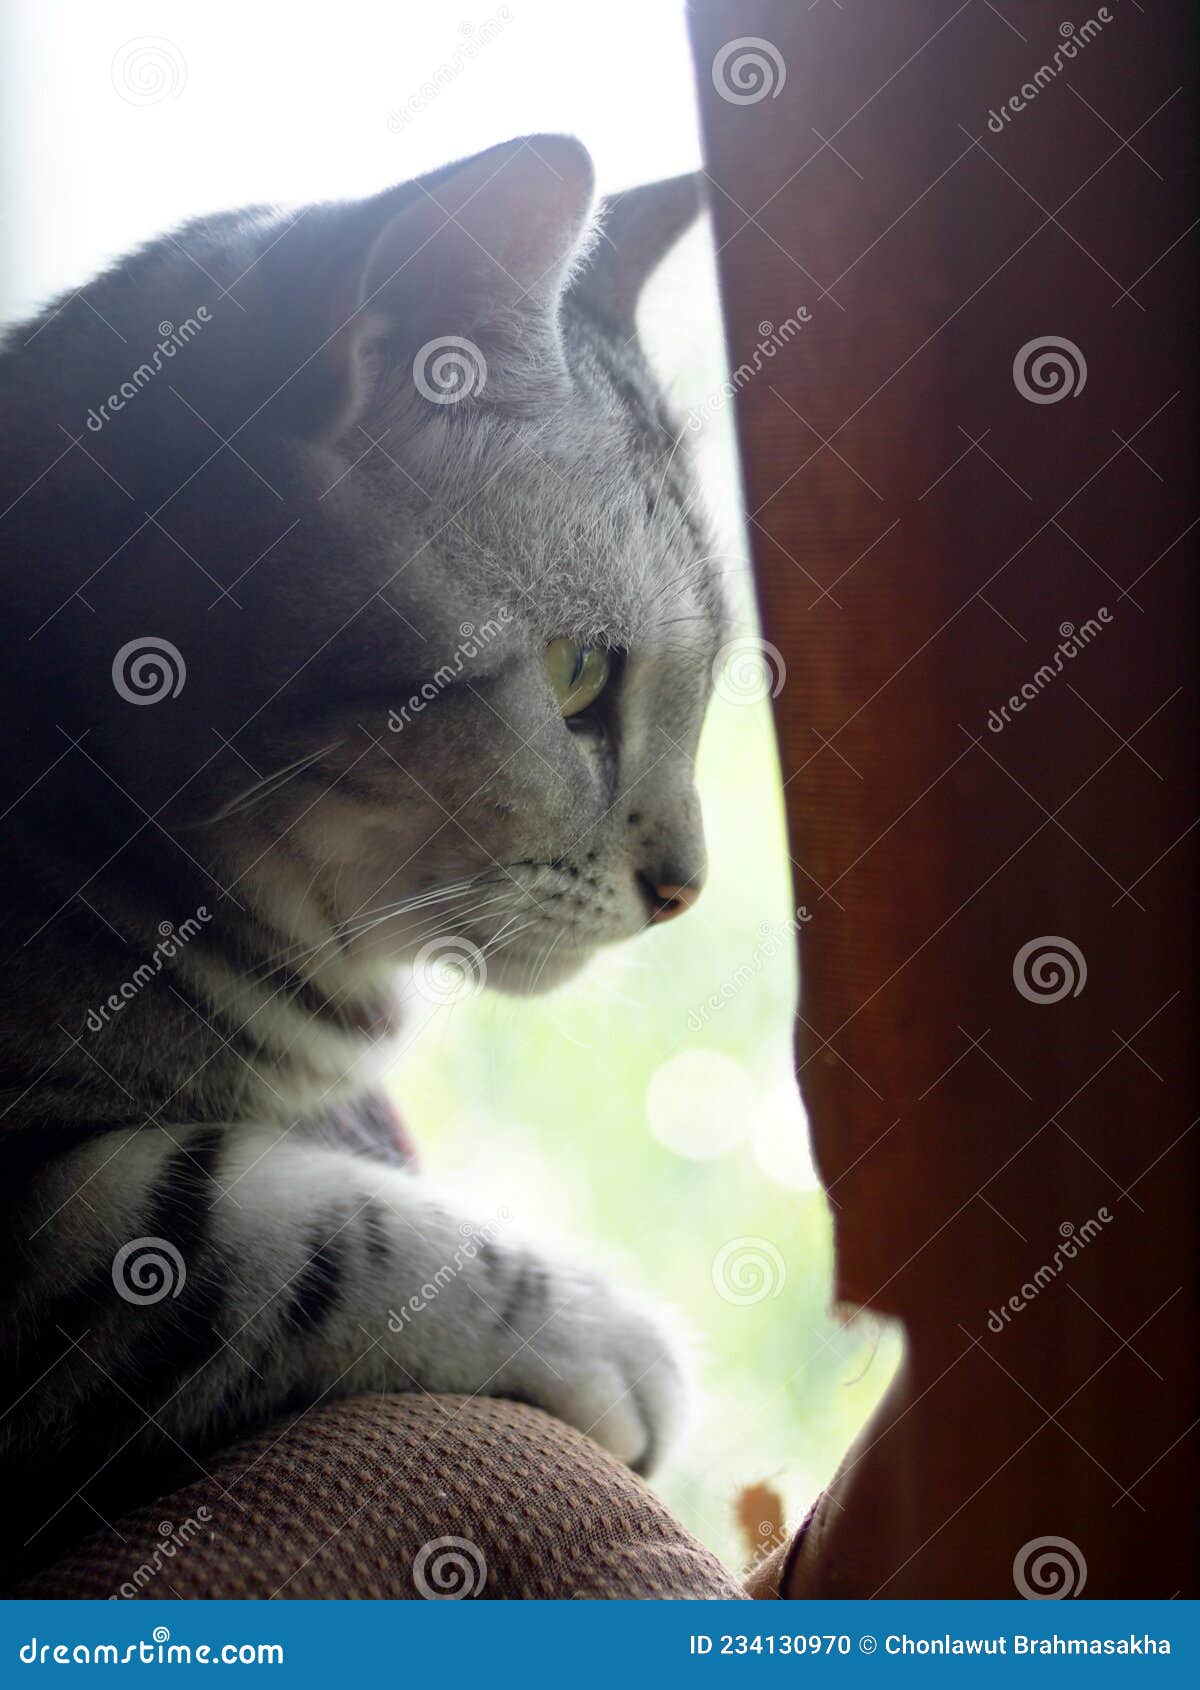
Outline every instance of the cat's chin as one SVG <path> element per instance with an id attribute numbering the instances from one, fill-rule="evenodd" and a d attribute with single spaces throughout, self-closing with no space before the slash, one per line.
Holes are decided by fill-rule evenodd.
<path id="1" fill-rule="evenodd" d="M 546 959 L 544 948 L 540 951 L 531 951 L 527 956 L 511 951 L 498 953 L 487 961 L 486 986 L 504 995 L 522 997 L 546 994 L 574 978 L 586 965 L 593 953 L 592 948 L 574 947 L 569 950 L 556 950 Z"/>

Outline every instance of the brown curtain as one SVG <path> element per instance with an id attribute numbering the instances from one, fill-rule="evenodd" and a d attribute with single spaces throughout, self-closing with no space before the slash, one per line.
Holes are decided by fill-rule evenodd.
<path id="1" fill-rule="evenodd" d="M 1006 1596 L 1043 1580 L 1098 1597 L 1196 1595 L 1196 843 L 1196 430 L 1191 6 L 1054 8 L 1034 0 L 911 0 L 840 7 L 828 0 L 693 0 L 690 13 L 764 637 L 783 655 L 787 679 L 776 701 L 797 896 L 813 914 L 803 933 L 798 1065 L 836 1224 L 836 1298 L 904 1321 L 908 1359 L 882 1415 L 861 1441 L 790 1563 L 788 1595 Z"/>

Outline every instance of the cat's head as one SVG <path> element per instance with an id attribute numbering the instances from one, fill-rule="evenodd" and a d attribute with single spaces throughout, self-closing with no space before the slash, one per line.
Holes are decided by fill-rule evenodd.
<path id="1" fill-rule="evenodd" d="M 5 385 L 24 384 L 21 509 L 4 525 L 28 563 L 18 595 L 25 667 L 55 677 L 54 721 L 34 727 L 25 773 L 86 732 L 70 759 L 72 779 L 103 795 L 103 815 L 79 822 L 78 784 L 61 783 L 62 804 L 74 803 L 82 866 L 132 874 L 142 848 L 206 884 L 216 920 L 236 920 L 238 906 L 295 945 L 294 959 L 336 987 L 451 937 L 492 984 L 519 990 L 565 977 L 596 948 L 686 907 L 704 879 L 705 855 L 693 764 L 724 612 L 680 426 L 668 413 L 636 340 L 634 313 L 642 284 L 696 210 L 696 184 L 684 178 L 622 195 L 593 220 L 591 162 L 577 142 L 552 135 L 509 143 L 369 200 L 286 215 L 256 211 L 194 224 L 117 266 L 13 342 Z"/>

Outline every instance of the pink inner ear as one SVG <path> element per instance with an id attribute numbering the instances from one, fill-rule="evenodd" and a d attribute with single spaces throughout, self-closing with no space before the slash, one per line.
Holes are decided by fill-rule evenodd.
<path id="1" fill-rule="evenodd" d="M 430 187 L 418 186 L 416 198 L 393 217 L 380 234 L 367 264 L 363 294 L 372 297 L 371 311 L 434 313 L 446 323 L 486 320 L 489 309 L 507 311 L 524 304 L 551 306 L 561 291 L 592 201 L 593 171 L 587 151 L 569 136 L 541 135 L 510 142 L 475 157 Z"/>

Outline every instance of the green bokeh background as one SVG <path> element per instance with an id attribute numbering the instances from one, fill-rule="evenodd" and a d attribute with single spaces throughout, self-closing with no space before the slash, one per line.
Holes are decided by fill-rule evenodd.
<path id="1" fill-rule="evenodd" d="M 510 999 L 488 992 L 435 1010 L 398 1063 L 394 1080 L 429 1176 L 468 1197 L 484 1217 L 507 1207 L 520 1229 L 599 1263 L 669 1307 L 691 1350 L 697 1382 L 690 1432 L 654 1483 L 693 1531 L 734 1567 L 745 1563 L 748 1549 L 734 1521 L 733 1502 L 742 1486 L 767 1479 L 781 1493 L 789 1521 L 796 1524 L 877 1402 L 896 1362 L 896 1336 L 861 1319 L 844 1326 L 829 1315 L 831 1233 L 828 1206 L 812 1175 L 803 1116 L 790 1070 L 796 968 L 789 924 L 794 916 L 775 746 L 766 703 L 734 703 L 717 696 L 705 727 L 698 770 L 713 868 L 703 898 L 687 917 L 600 956 L 581 979 L 543 999 Z M 661 1103 L 690 1079 L 698 1082 L 682 1121 L 664 1127 Z M 648 1101 L 653 1076 L 686 1052 L 686 1061 L 666 1072 Z M 656 1137 L 656 1121 L 677 1149 Z"/>

